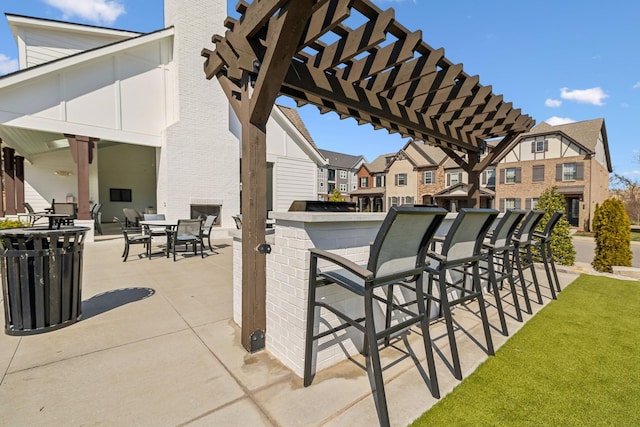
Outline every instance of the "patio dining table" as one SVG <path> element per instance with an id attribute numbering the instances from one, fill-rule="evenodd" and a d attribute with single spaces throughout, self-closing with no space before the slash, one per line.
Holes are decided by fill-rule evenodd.
<path id="1" fill-rule="evenodd" d="M 165 219 L 161 220 L 145 220 L 139 221 L 139 224 L 143 226 L 151 234 L 150 227 L 164 227 L 166 235 L 166 257 L 168 258 L 170 253 L 171 245 L 172 234 L 178 224 L 178 220 Z"/>

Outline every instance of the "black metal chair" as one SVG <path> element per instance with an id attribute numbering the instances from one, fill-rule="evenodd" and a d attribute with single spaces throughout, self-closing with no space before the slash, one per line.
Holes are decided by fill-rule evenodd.
<path id="1" fill-rule="evenodd" d="M 102 205 L 101 203 L 96 203 L 92 208 L 90 214 L 91 212 L 91 217 L 94 221 L 94 229 L 96 233 L 102 235 L 103 233 L 101 226 L 101 215 L 102 215 L 101 211 Z"/>
<path id="2" fill-rule="evenodd" d="M 124 238 L 124 244 L 125 242 L 124 250 L 122 255 L 123 259 L 125 263 L 129 255 L 130 245 L 140 244 L 144 245 L 146 254 L 148 259 L 151 259 L 150 255 L 151 245 L 151 236 L 142 234 L 140 228 L 127 228 L 119 218 L 115 217 L 112 219 L 119 225 Z"/>
<path id="3" fill-rule="evenodd" d="M 32 206 L 27 202 L 26 203 L 25 201 L 24 206 L 26 210 L 27 211 L 25 215 L 28 219 L 29 224 L 30 226 L 34 226 L 38 220 L 45 218 L 45 214 L 47 214 L 47 212 L 35 212 Z M 21 216 L 23 215 L 19 215 L 19 217 Z"/>
<path id="4" fill-rule="evenodd" d="M 65 217 L 54 219 L 58 224 L 67 225 L 73 225 L 74 221 L 77 217 L 77 203 L 71 203 L 53 202 L 52 207 L 53 214 L 64 214 L 67 216 Z"/>
<path id="5" fill-rule="evenodd" d="M 427 309 L 430 314 L 433 301 L 439 303 L 439 310 L 444 316 L 447 329 L 454 370 L 454 376 L 458 379 L 462 380 L 462 372 L 456 342 L 451 310 L 452 306 L 474 299 L 478 301 L 480 313 L 487 344 L 487 353 L 493 356 L 494 350 L 482 290 L 479 263 L 482 255 L 481 250 L 485 236 L 498 214 L 498 210 L 484 209 L 462 208 L 444 238 L 437 238 L 433 241 L 440 247 L 428 251 L 426 259 L 427 263 L 425 268 L 428 274 L 428 284 L 426 297 L 428 298 Z M 433 295 L 433 281 L 438 282 L 438 295 Z M 449 299 L 449 290 L 460 292 L 453 299 Z"/>
<path id="6" fill-rule="evenodd" d="M 242 214 L 238 214 L 238 215 L 233 216 L 234 221 L 237 229 L 242 229 Z"/>
<path id="7" fill-rule="evenodd" d="M 543 231 L 534 230 L 533 235 L 534 239 L 532 243 L 533 245 L 538 247 L 545 270 L 551 294 L 553 299 L 556 299 L 556 293 L 554 289 L 554 285 L 557 292 L 561 292 L 561 289 L 553 256 L 551 240 L 554 229 L 564 214 L 562 211 L 557 211 L 552 214 Z"/>
<path id="8" fill-rule="evenodd" d="M 207 243 L 210 251 L 215 252 L 212 247 L 211 242 L 211 233 L 217 216 L 213 215 L 208 215 L 205 220 L 202 226 L 202 238 L 207 240 Z"/>
<path id="9" fill-rule="evenodd" d="M 178 245 L 187 245 L 192 244 L 194 255 L 197 255 L 197 246 L 199 243 L 200 247 L 201 257 L 204 258 L 204 251 L 202 235 L 202 221 L 199 219 L 179 219 L 175 230 L 172 234 L 172 243 L 171 248 L 173 255 L 173 260 L 176 261 L 176 250 Z"/>
<path id="10" fill-rule="evenodd" d="M 526 306 L 528 312 L 532 314 L 532 310 L 528 290 L 527 281 L 525 277 L 525 271 L 529 270 L 532 278 L 531 282 L 535 289 L 539 304 L 543 304 L 539 284 L 535 270 L 532 250 L 532 240 L 533 232 L 541 219 L 545 212 L 541 210 L 531 210 L 524 218 L 521 225 L 512 238 L 514 245 L 514 250 L 513 255 L 517 271 L 515 280 L 520 283 L 522 290 Z"/>
<path id="11" fill-rule="evenodd" d="M 446 214 L 444 209 L 405 207 L 391 207 L 370 249 L 369 259 L 366 268 L 336 254 L 316 248 L 311 248 L 305 351 L 304 385 L 309 386 L 312 381 L 313 342 L 351 326 L 364 333 L 363 353 L 367 356 L 372 368 L 373 384 L 379 418 L 381 425 L 388 425 L 389 421 L 378 345 L 379 341 L 419 323 L 421 327 L 428 367 L 430 387 L 433 396 L 440 397 L 431 342 L 423 289 L 424 257 L 429 243 Z M 364 299 L 364 312 L 355 316 L 342 310 L 339 304 L 333 305 L 328 301 L 316 298 L 316 289 L 334 284 Z M 375 294 L 374 290 L 392 292 L 391 285 L 404 282 L 415 283 L 417 298 L 417 311 L 390 302 L 388 298 Z M 375 302 L 381 303 L 382 309 L 396 310 L 402 315 L 397 322 L 378 331 L 374 318 Z M 319 331 L 320 310 L 316 316 L 316 308 L 323 308 L 336 315 L 342 323 L 327 330 Z M 318 259 L 330 267 L 318 266 Z"/>
<path id="12" fill-rule="evenodd" d="M 520 308 L 513 275 L 513 266 L 511 261 L 515 247 L 512 242 L 512 237 L 518 225 L 526 213 L 522 210 L 513 210 L 509 209 L 498 222 L 493 231 L 489 232 L 483 246 L 483 260 L 480 265 L 488 277 L 488 290 L 491 290 L 494 294 L 502 330 L 504 335 L 508 335 L 508 329 L 506 323 L 504 311 L 500 294 L 500 290 L 504 281 L 507 280 L 513 300 L 517 320 L 522 322 L 522 316 Z"/>

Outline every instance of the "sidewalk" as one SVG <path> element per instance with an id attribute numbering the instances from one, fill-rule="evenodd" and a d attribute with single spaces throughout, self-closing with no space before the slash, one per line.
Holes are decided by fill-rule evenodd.
<path id="1" fill-rule="evenodd" d="M 110 236 L 85 245 L 83 293 L 83 320 L 57 331 L 26 337 L 0 335 L 0 426 L 152 425 L 157 426 L 373 426 L 378 422 L 363 357 L 358 357 L 318 373 L 310 387 L 304 388 L 301 380 L 264 351 L 249 355 L 240 345 L 239 329 L 232 321 L 232 278 L 231 241 L 219 242 L 217 253 L 205 257 L 179 257 L 178 262 L 158 256 L 150 260 L 137 257 L 142 248 L 133 247 L 128 262 L 121 262 L 122 242 L 120 237 Z M 382 352 L 388 404 L 392 425 L 404 426 L 435 404 L 421 374 L 426 370 L 421 337 L 413 331 Z M 461 329 L 457 334 L 464 376 L 468 376 L 487 356 L 482 345 L 484 339 L 477 313 L 477 303 L 453 310 Z M 431 330 L 436 352 L 438 378 L 443 397 L 459 383 L 453 376 L 449 363 L 450 355 L 444 323 L 435 321 Z M 494 346 L 499 347 L 508 339 L 501 334 L 492 296 L 487 295 Z M 513 319 L 514 312 L 508 297 L 503 299 L 511 336 L 523 325 Z M 577 277 L 577 271 L 561 269 L 560 280 L 564 287 Z M 545 305 L 549 300 L 548 288 L 543 287 Z M 534 311 L 542 308 L 534 303 Z"/>

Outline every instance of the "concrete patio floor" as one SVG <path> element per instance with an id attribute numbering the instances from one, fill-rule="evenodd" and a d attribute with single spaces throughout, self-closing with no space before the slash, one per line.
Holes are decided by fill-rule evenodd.
<path id="1" fill-rule="evenodd" d="M 59 330 L 32 336 L 16 337 L 0 333 L 0 426 L 152 425 L 157 426 L 373 426 L 378 422 L 363 358 L 359 356 L 318 373 L 310 387 L 303 387 L 302 380 L 264 351 L 249 355 L 240 345 L 240 329 L 232 322 L 232 240 L 218 241 L 217 253 L 205 257 L 179 256 L 177 263 L 158 254 L 150 260 L 138 256 L 143 247 L 133 245 L 128 262 L 121 262 L 123 242 L 119 236 L 111 235 L 85 245 L 83 289 L 83 316 L 81 321 Z M 435 403 L 423 377 L 426 366 L 421 338 L 415 330 L 382 351 L 385 383 L 391 422 L 395 426 L 407 425 Z M 476 302 L 454 309 L 462 367 L 465 377 L 487 358 Z M 434 322 L 431 329 L 442 397 L 460 383 L 453 377 L 445 328 L 443 322 Z M 494 342 L 497 350 L 508 338 L 501 334 L 492 295 L 487 295 Z M 511 336 L 523 325 L 514 319 L 509 297 L 504 297 Z M 578 271 L 561 269 L 560 280 L 565 287 L 579 275 Z M 543 286 L 544 304 L 549 303 L 549 289 Z M 543 306 L 532 303 L 535 312 Z"/>

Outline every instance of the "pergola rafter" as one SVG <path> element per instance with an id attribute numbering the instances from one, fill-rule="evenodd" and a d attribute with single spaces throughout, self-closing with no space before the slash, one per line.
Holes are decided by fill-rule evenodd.
<path id="1" fill-rule="evenodd" d="M 243 221 L 243 245 L 250 248 L 248 253 L 243 250 L 243 289 L 265 281 L 256 246 L 264 236 L 262 205 L 256 201 L 265 197 L 265 191 L 255 178 L 267 168 L 259 147 L 265 141 L 266 123 L 277 95 L 287 95 L 300 105 L 314 104 L 322 113 L 335 112 L 342 118 L 353 118 L 360 124 L 366 124 L 440 147 L 468 172 L 470 177 L 469 198 L 477 204 L 479 197 L 478 174 L 508 147 L 508 143 L 499 143 L 487 151 L 487 139 L 498 138 L 509 141 L 532 128 L 535 121 L 498 95 L 493 94 L 491 86 L 481 86 L 479 77 L 465 74 L 462 64 L 454 64 L 445 57 L 443 49 L 435 49 L 424 42 L 420 31 L 409 31 L 397 22 L 393 9 L 383 11 L 368 0 L 240 0 L 237 5 L 238 19 L 226 18 L 226 34 L 211 37 L 216 49 L 203 49 L 205 75 L 209 79 L 216 77 L 243 125 L 243 164 L 249 158 L 252 167 L 243 167 L 243 210 L 249 209 L 248 219 L 255 213 L 256 220 Z M 245 318 L 243 293 L 243 345 L 252 332 L 264 328 L 263 320 Z M 256 271 L 245 272 L 244 264 L 258 265 Z M 249 298 L 260 298 L 262 290 L 257 290 Z"/>

